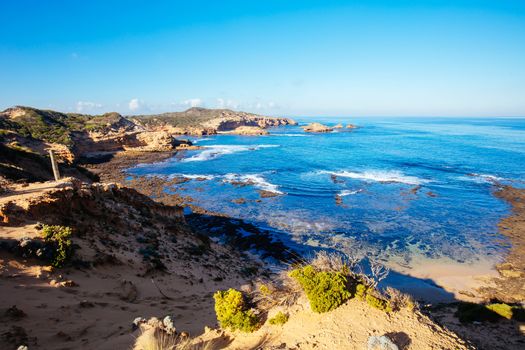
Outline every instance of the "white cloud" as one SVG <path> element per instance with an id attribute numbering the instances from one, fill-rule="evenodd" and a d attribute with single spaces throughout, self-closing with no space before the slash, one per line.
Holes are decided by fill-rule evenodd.
<path id="1" fill-rule="evenodd" d="M 198 107 L 202 105 L 203 103 L 203 101 L 199 98 L 194 98 L 192 99 L 184 100 L 182 104 L 186 106 L 193 107 Z"/>
<path id="2" fill-rule="evenodd" d="M 139 99 L 135 98 L 134 98 L 129 101 L 128 106 L 131 111 L 135 111 L 139 109 L 142 105 L 142 103 Z"/>
<path id="3" fill-rule="evenodd" d="M 103 107 L 103 105 L 102 104 L 88 101 L 78 101 L 76 105 L 76 108 L 77 112 L 81 112 L 99 109 Z"/>
<path id="4" fill-rule="evenodd" d="M 226 100 L 221 98 L 217 98 L 217 108 L 224 109 L 222 108 L 226 108 L 237 109 L 239 106 L 240 105 L 236 102 L 232 100 Z"/>

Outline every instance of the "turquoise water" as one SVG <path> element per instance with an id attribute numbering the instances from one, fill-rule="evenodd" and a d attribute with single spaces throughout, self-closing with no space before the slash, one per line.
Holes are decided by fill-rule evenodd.
<path id="1" fill-rule="evenodd" d="M 191 179 L 170 189 L 194 198 L 196 205 L 250 221 L 269 229 L 299 250 L 308 251 L 318 247 L 334 248 L 362 256 L 372 256 L 386 261 L 395 259 L 397 264 L 409 266 L 416 256 L 434 259 L 446 257 L 458 262 L 471 262 L 481 258 L 501 256 L 505 249 L 504 238 L 497 233 L 497 222 L 510 211 L 508 205 L 493 196 L 494 180 L 523 188 L 525 181 L 525 119 L 377 118 L 358 119 L 332 118 L 314 118 L 328 125 L 352 123 L 360 127 L 354 130 L 341 129 L 325 134 L 309 134 L 294 126 L 271 129 L 269 136 L 248 136 L 216 135 L 195 140 L 204 150 L 182 152 L 165 162 L 137 167 L 129 171 L 137 175 L 185 176 Z M 258 190 L 274 192 L 278 196 L 261 199 Z M 297 118 L 301 126 L 315 119 Z M 246 204 L 236 204 L 232 200 L 246 198 Z M 235 186 L 232 182 L 249 182 L 247 186 Z"/>

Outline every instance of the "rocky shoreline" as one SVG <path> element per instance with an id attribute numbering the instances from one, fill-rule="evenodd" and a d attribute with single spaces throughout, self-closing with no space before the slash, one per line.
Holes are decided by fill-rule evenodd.
<path id="1" fill-rule="evenodd" d="M 500 277 L 492 279 L 492 284 L 480 289 L 480 292 L 484 295 L 486 299 L 494 299 L 512 303 L 521 303 L 525 301 L 525 189 L 521 189 L 506 185 L 507 186 L 499 186 L 494 195 L 499 198 L 506 201 L 511 207 L 511 214 L 503 218 L 498 225 L 499 233 L 509 238 L 511 246 L 509 252 L 504 261 L 496 266 Z"/>

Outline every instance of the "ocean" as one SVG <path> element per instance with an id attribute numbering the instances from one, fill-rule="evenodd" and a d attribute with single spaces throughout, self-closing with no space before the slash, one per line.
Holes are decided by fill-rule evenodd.
<path id="1" fill-rule="evenodd" d="M 306 254 L 322 248 L 381 261 L 395 271 L 427 277 L 424 266 L 430 262 L 441 262 L 445 265 L 470 266 L 483 272 L 482 266 L 491 266 L 500 261 L 508 247 L 508 240 L 498 232 L 497 225 L 500 219 L 509 213 L 509 205 L 493 195 L 497 183 L 525 187 L 525 119 L 508 118 L 295 118 L 300 125 L 270 129 L 270 136 L 216 135 L 192 139 L 202 150 L 179 152 L 175 157 L 156 164 L 140 165 L 128 171 L 135 175 L 181 176 L 191 180 L 166 189 L 194 198 L 193 204 L 248 221 L 271 231 L 301 253 Z M 335 129 L 332 133 L 312 134 L 303 132 L 300 126 L 315 121 L 333 126 L 339 123 L 358 125 L 356 129 Z M 271 197 L 261 197 L 260 190 L 275 194 Z"/>

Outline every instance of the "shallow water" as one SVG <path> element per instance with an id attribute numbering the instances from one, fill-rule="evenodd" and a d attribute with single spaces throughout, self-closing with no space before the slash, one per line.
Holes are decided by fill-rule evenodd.
<path id="1" fill-rule="evenodd" d="M 339 129 L 332 133 L 306 134 L 297 125 L 273 129 L 270 136 L 250 136 L 216 135 L 195 140 L 207 149 L 180 153 L 169 161 L 134 168 L 129 171 L 137 175 L 187 176 L 193 180 L 176 186 L 177 190 L 194 198 L 197 205 L 251 221 L 274 230 L 304 251 L 317 247 L 330 247 L 362 256 L 372 256 L 405 268 L 415 261 L 446 258 L 459 263 L 467 263 L 482 260 L 497 260 L 505 251 L 505 239 L 497 233 L 497 223 L 509 210 L 508 205 L 492 195 L 495 180 L 523 188 L 525 181 L 525 119 L 378 118 L 356 119 L 334 118 L 314 118 L 329 125 L 353 123 L 361 126 L 356 130 Z M 280 196 L 261 199 L 257 190 L 274 192 Z M 231 201 L 242 197 L 248 201 L 244 204 L 236 204 Z M 248 186 L 234 186 L 235 181 L 251 182 Z M 310 122 L 309 118 L 297 118 L 301 125 Z M 340 196 L 341 203 L 337 204 L 335 196 Z"/>

